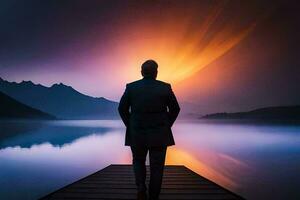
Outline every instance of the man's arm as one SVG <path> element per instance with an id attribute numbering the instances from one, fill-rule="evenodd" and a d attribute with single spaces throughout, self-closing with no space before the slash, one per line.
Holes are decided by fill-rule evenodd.
<path id="1" fill-rule="evenodd" d="M 170 126 L 172 126 L 174 123 L 180 111 L 180 108 L 175 95 L 173 91 L 172 90 L 170 83 L 168 86 L 169 86 L 169 94 L 167 104 L 169 110 L 168 113 L 170 122 Z"/>
<path id="2" fill-rule="evenodd" d="M 126 127 L 127 126 L 128 126 L 130 114 L 129 109 L 130 107 L 128 85 L 126 85 L 126 88 L 124 94 L 123 94 L 119 103 L 118 109 L 120 116 L 122 120 Z"/>

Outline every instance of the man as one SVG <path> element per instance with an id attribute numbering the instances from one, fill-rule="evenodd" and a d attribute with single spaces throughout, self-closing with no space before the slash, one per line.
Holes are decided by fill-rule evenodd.
<path id="1" fill-rule="evenodd" d="M 153 60 L 148 60 L 142 64 L 141 69 L 142 79 L 128 84 L 126 85 L 126 89 L 120 101 L 118 109 L 121 117 L 126 127 L 125 145 L 131 147 L 133 159 L 133 166 L 137 188 L 137 199 L 147 199 L 147 188 L 145 184 L 146 174 L 146 170 L 145 163 L 148 150 L 149 152 L 150 168 L 149 197 L 150 200 L 158 200 L 161 188 L 167 146 L 175 145 L 171 129 L 171 127 L 179 114 L 180 108 L 173 92 L 170 84 L 156 80 L 158 64 Z"/>

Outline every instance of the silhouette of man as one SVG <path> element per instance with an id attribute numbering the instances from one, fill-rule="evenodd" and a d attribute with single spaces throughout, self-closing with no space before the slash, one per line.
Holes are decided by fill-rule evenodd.
<path id="1" fill-rule="evenodd" d="M 148 60 L 142 64 L 141 69 L 142 79 L 133 82 L 126 85 L 126 89 L 120 101 L 118 109 L 123 122 L 126 126 L 125 145 L 131 147 L 133 167 L 135 176 L 135 180 L 137 188 L 137 199 L 147 199 L 147 188 L 145 183 L 146 175 L 146 168 L 145 164 L 147 153 L 149 150 L 150 170 L 149 195 L 149 200 L 155 200 L 159 199 L 162 181 L 165 159 L 166 151 L 168 146 L 175 145 L 174 139 L 172 134 L 171 127 L 175 121 L 179 113 L 180 109 L 176 98 L 171 88 L 171 84 L 156 80 L 158 64 L 153 60 Z"/>

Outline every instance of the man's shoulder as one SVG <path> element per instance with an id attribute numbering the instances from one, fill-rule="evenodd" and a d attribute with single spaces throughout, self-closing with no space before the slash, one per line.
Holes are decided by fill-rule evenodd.
<path id="1" fill-rule="evenodd" d="M 140 84 L 141 80 L 137 80 L 126 84 L 127 87 L 132 87 L 136 85 Z"/>
<path id="2" fill-rule="evenodd" d="M 156 80 L 157 83 L 163 86 L 170 87 L 171 85 L 171 84 L 160 80 Z"/>
<path id="3" fill-rule="evenodd" d="M 137 80 L 126 84 L 126 87 L 132 87 L 139 86 L 144 83 L 142 83 L 143 81 L 143 79 L 139 79 L 141 80 Z M 163 81 L 157 80 L 155 80 L 151 83 L 155 83 L 157 85 L 164 87 L 171 87 L 171 84 Z"/>

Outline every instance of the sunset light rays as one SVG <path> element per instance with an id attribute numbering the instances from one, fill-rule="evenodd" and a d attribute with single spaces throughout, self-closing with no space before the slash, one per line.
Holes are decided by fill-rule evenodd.
<path id="1" fill-rule="evenodd" d="M 226 1 L 221 1 L 217 4 L 209 7 L 207 11 L 200 16 L 195 8 L 189 8 L 190 13 L 187 17 L 184 13 L 179 12 L 171 7 L 158 17 L 153 19 L 153 16 L 142 20 L 137 19 L 134 23 L 128 24 L 124 31 L 124 36 L 121 34 L 113 53 L 123 60 L 122 67 L 122 75 L 126 75 L 128 80 L 138 79 L 141 75 L 139 69 L 141 64 L 148 59 L 153 59 L 157 61 L 159 65 L 159 70 L 158 79 L 172 83 L 176 83 L 186 79 L 224 55 L 248 36 L 255 27 L 256 19 L 252 19 L 240 26 L 240 22 L 235 19 L 231 18 L 222 21 L 221 18 L 226 6 Z M 112 66 L 118 64 L 111 61 Z"/>

